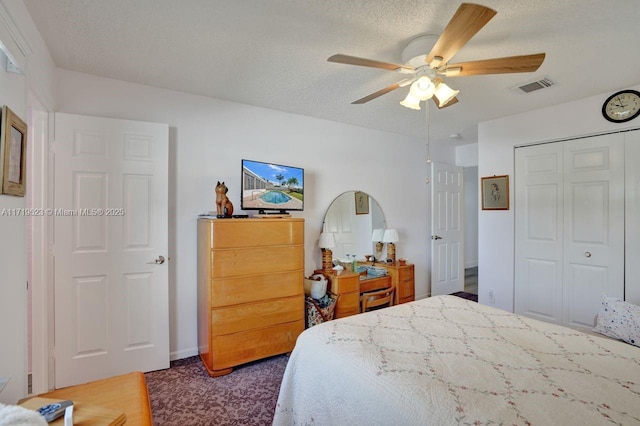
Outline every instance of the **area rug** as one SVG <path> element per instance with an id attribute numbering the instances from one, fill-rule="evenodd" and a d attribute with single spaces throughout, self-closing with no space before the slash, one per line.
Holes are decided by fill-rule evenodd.
<path id="1" fill-rule="evenodd" d="M 145 374 L 150 396 L 154 425 L 178 425 L 182 426 L 217 425 L 271 425 L 281 382 L 288 359 L 286 354 L 247 364 L 238 367 L 229 375 L 214 378 L 210 377 L 197 356 L 171 362 L 171 368 Z"/>
<path id="2" fill-rule="evenodd" d="M 469 300 L 471 300 L 477 302 L 478 300 L 478 296 L 475 294 L 470 293 L 466 292 L 458 292 L 450 294 L 456 296 Z"/>

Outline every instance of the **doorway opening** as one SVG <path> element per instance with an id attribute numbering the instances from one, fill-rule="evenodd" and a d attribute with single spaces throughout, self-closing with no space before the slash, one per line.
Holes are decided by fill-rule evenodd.
<path id="1" fill-rule="evenodd" d="M 479 189 L 478 167 L 474 166 L 472 167 L 464 167 L 464 178 L 465 232 L 465 251 L 464 292 L 478 296 L 478 220 L 479 202 L 478 193 Z"/>

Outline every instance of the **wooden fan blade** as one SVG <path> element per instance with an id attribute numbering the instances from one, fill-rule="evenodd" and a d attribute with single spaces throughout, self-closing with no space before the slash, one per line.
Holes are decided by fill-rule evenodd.
<path id="1" fill-rule="evenodd" d="M 362 104 L 367 102 L 392 91 L 397 89 L 400 87 L 402 87 L 399 82 L 384 88 L 380 90 L 362 98 L 352 102 L 352 104 Z"/>
<path id="2" fill-rule="evenodd" d="M 389 63 L 362 58 L 340 54 L 336 54 L 328 58 L 327 61 L 331 62 L 377 68 L 393 71 L 397 71 L 401 69 L 409 71 L 415 71 L 414 67 L 405 65 Z"/>
<path id="3" fill-rule="evenodd" d="M 496 11 L 481 5 L 466 3 L 462 3 L 439 38 L 429 54 L 427 55 L 426 62 L 430 63 L 434 56 L 442 57 L 442 63 L 446 63 L 491 19 L 496 15 Z"/>
<path id="4" fill-rule="evenodd" d="M 452 99 L 446 104 L 441 107 L 439 105 L 439 101 L 435 95 L 432 98 L 436 106 L 440 109 L 448 107 L 454 104 L 459 102 L 458 98 L 456 97 L 455 97 Z"/>
<path id="5" fill-rule="evenodd" d="M 540 53 L 536 54 L 516 56 L 466 62 L 452 64 L 448 64 L 446 68 L 460 68 L 460 73 L 450 74 L 444 74 L 449 77 L 492 74 L 532 72 L 537 70 L 544 60 L 546 53 Z"/>

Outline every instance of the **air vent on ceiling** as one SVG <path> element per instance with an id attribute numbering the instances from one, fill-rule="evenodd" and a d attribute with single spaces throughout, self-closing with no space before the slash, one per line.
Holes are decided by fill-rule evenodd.
<path id="1" fill-rule="evenodd" d="M 523 83 L 511 88 L 512 90 L 520 92 L 529 93 L 539 90 L 543 89 L 548 88 L 556 84 L 556 83 L 547 77 L 537 80 Z"/>

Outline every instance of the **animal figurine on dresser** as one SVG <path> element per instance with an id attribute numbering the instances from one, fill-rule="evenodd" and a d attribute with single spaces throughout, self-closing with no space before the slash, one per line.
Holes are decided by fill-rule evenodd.
<path id="1" fill-rule="evenodd" d="M 216 196 L 217 218 L 228 218 L 232 217 L 233 211 L 233 206 L 232 202 L 228 199 L 227 195 L 228 189 L 224 182 L 218 181 L 215 190 Z"/>

